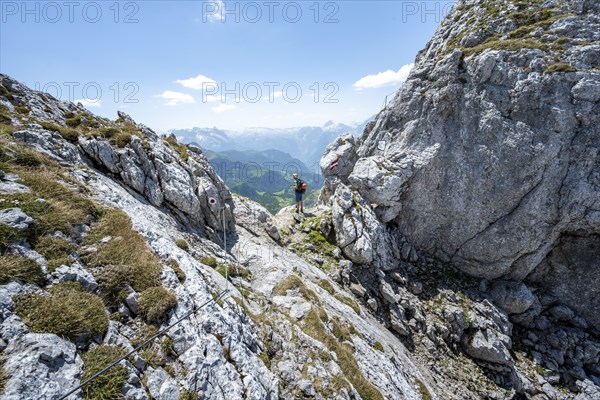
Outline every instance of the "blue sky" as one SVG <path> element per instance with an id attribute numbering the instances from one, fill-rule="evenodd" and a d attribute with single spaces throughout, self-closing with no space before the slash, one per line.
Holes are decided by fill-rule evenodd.
<path id="1" fill-rule="evenodd" d="M 419 50 L 424 47 L 453 1 L 168 1 L 26 2 L 1 0 L 0 5 L 0 70 L 29 85 L 69 100 L 81 100 L 94 113 L 115 119 L 117 110 L 126 111 L 137 120 L 159 131 L 197 126 L 240 130 L 249 127 L 285 127 L 322 124 L 329 120 L 345 123 L 360 122 L 379 111 L 386 96 L 399 88 Z"/>

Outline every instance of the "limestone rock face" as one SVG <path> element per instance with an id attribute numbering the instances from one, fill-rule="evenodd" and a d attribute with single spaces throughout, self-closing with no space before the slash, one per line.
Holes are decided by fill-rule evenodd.
<path id="1" fill-rule="evenodd" d="M 53 399 L 59 397 L 79 384 L 83 363 L 77 352 L 74 344 L 53 334 L 45 334 L 29 333 L 10 343 L 3 353 L 7 360 L 4 368 L 11 378 L 4 389 L 3 398 L 7 400 L 30 399 Z"/>
<path id="2" fill-rule="evenodd" d="M 347 184 L 349 176 L 358 157 L 356 153 L 357 147 L 355 138 L 350 133 L 339 137 L 327 147 L 319 164 L 324 181 L 324 185 L 320 195 L 320 199 L 323 203 L 327 203 L 340 183 Z"/>
<path id="3" fill-rule="evenodd" d="M 119 149 L 112 146 L 106 141 L 92 138 L 79 137 L 79 145 L 87 156 L 121 178 L 128 186 L 144 196 L 155 206 L 166 206 L 177 211 L 194 223 L 215 232 L 222 232 L 224 227 L 231 229 L 234 223 L 232 210 L 233 204 L 230 191 L 210 166 L 200 149 L 193 146 L 188 150 L 188 157 L 185 161 L 167 144 L 159 140 L 143 142 L 140 138 L 133 136 L 130 147 Z"/>
<path id="4" fill-rule="evenodd" d="M 510 5 L 503 2 L 496 11 L 478 1 L 464 0 L 457 3 L 426 48 L 419 53 L 414 67 L 403 87 L 357 144 L 358 159 L 348 177 L 348 188 L 359 193 L 381 222 L 395 229 L 420 250 L 452 264 L 464 272 L 480 278 L 522 281 L 542 264 L 549 274 L 537 273 L 534 280 L 571 305 L 590 303 L 598 286 L 591 278 L 582 290 L 576 290 L 575 276 L 595 276 L 600 272 L 596 256 L 579 256 L 583 249 L 599 248 L 600 218 L 600 72 L 597 68 L 600 49 L 594 42 L 600 39 L 600 2 L 580 0 L 556 1 L 549 15 L 540 16 L 535 4 Z M 599 322 L 598 307 L 586 307 L 585 316 Z M 370 263 L 369 257 L 363 257 L 361 262 Z M 340 203 L 334 194 L 333 204 Z M 487 27 L 478 32 L 476 26 Z"/>
<path id="5" fill-rule="evenodd" d="M 332 219 L 338 245 L 349 259 L 358 264 L 367 264 L 375 261 L 383 270 L 392 269 L 396 264 L 399 255 L 394 255 L 390 241 L 390 236 L 387 232 L 385 226 L 379 221 L 367 202 L 356 192 L 352 192 L 348 186 L 340 183 L 337 187 L 333 197 L 332 214 Z"/>

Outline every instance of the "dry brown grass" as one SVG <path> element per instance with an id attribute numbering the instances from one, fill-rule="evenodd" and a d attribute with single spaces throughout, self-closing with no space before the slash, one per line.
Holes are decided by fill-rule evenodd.
<path id="1" fill-rule="evenodd" d="M 160 276 L 161 268 L 158 257 L 149 250 L 144 239 L 138 232 L 134 231 L 129 218 L 124 212 L 114 209 L 105 209 L 97 225 L 93 227 L 89 234 L 84 240 L 85 244 L 96 246 L 96 251 L 90 251 L 84 254 L 83 258 L 89 267 L 98 268 L 97 278 L 101 290 L 109 305 L 116 305 L 122 301 L 126 295 L 125 286 L 130 285 L 136 292 L 141 292 L 151 287 L 160 286 Z M 112 237 L 108 242 L 100 244 L 100 240 L 108 236 Z"/>

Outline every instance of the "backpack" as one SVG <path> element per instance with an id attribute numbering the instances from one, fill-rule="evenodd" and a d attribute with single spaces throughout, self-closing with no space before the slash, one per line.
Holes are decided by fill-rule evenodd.
<path id="1" fill-rule="evenodd" d="M 306 190 L 308 185 L 302 180 L 300 179 L 298 179 L 296 183 L 296 190 L 302 192 L 300 193 L 305 193 Z"/>

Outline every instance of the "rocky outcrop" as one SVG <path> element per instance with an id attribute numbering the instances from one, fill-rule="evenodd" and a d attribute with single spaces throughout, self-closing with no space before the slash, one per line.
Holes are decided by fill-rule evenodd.
<path id="1" fill-rule="evenodd" d="M 324 180 L 324 185 L 320 193 L 320 201 L 327 204 L 339 184 L 348 184 L 348 178 L 358 158 L 356 139 L 350 134 L 339 136 L 334 142 L 328 145 L 319 164 L 321 170 L 321 174 Z"/>
<path id="2" fill-rule="evenodd" d="M 584 275 L 595 276 L 600 272 L 592 248 L 597 247 L 600 230 L 600 174 L 598 131 L 600 108 L 600 73 L 594 63 L 600 56 L 600 46 L 594 43 L 600 39 L 600 6 L 597 2 L 580 0 L 554 1 L 551 9 L 540 15 L 537 3 L 514 5 L 504 1 L 493 10 L 488 3 L 464 0 L 458 2 L 425 49 L 419 53 L 413 70 L 393 101 L 378 117 L 371 129 L 366 131 L 356 151 L 359 157 L 348 177 L 350 190 L 355 190 L 370 204 L 379 221 L 395 227 L 401 235 L 418 248 L 476 277 L 522 281 L 532 273 L 530 281 L 542 286 L 579 311 L 598 326 L 597 282 L 581 284 Z"/>
<path id="3" fill-rule="evenodd" d="M 207 227 L 217 232 L 223 232 L 224 223 L 230 230 L 234 225 L 232 210 L 233 204 L 229 190 L 211 167 L 199 148 L 190 145 L 187 151 L 187 160 L 183 160 L 168 144 L 158 140 L 144 140 L 132 135 L 130 146 L 120 149 L 114 148 L 105 140 L 79 138 L 79 145 L 86 155 L 112 173 L 120 176 L 124 183 L 146 197 L 153 205 L 160 207 L 164 205 L 181 214 L 191 222 L 202 227 Z"/>

